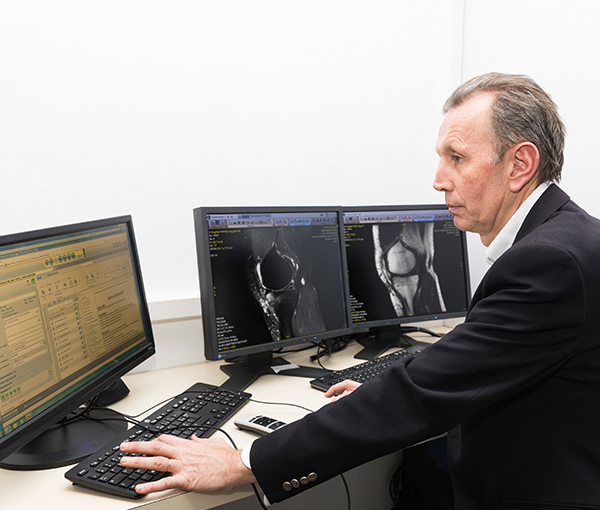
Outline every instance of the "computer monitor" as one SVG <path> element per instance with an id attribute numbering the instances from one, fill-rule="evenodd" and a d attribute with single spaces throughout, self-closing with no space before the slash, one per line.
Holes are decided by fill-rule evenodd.
<path id="1" fill-rule="evenodd" d="M 93 411 L 89 419 L 74 420 L 67 424 L 55 424 L 104 390 L 123 390 L 119 378 L 153 354 L 155 349 L 137 253 L 131 217 L 127 216 L 0 237 L 0 461 L 0 467 L 15 469 L 42 469 L 75 463 L 100 448 L 128 426 L 125 422 L 114 422 L 116 414 Z M 128 392 L 126 386 L 119 396 L 104 398 L 106 403 Z"/>
<path id="2" fill-rule="evenodd" d="M 351 331 L 342 213 L 341 207 L 203 207 L 194 210 L 200 283 L 205 355 L 208 360 L 238 360 L 235 364 L 223 365 L 222 369 L 231 377 L 223 386 L 240 391 L 261 375 L 274 373 L 315 378 L 325 373 L 317 367 L 298 367 L 272 355 L 275 350 L 344 335 Z"/>
<path id="3" fill-rule="evenodd" d="M 371 359 L 390 347 L 401 345 L 410 339 L 404 337 L 399 326 L 408 323 L 465 316 L 471 296 L 466 237 L 453 223 L 453 217 L 444 205 L 403 205 L 396 206 L 344 207 L 344 220 L 351 300 L 352 322 L 355 331 L 369 330 L 372 334 L 364 341 L 365 349 L 355 356 L 359 358 Z"/>

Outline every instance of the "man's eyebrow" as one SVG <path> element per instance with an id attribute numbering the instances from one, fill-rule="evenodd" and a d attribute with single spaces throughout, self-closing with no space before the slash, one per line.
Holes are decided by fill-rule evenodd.
<path id="1" fill-rule="evenodd" d="M 442 143 L 438 145 L 436 144 L 435 150 L 438 155 L 445 153 L 456 152 L 461 153 L 464 151 L 465 147 L 455 142 L 451 141 L 447 141 Z"/>
<path id="2" fill-rule="evenodd" d="M 454 152 L 462 153 L 467 150 L 468 146 L 465 142 L 458 138 L 451 137 L 443 142 L 441 146 L 442 150 Z"/>

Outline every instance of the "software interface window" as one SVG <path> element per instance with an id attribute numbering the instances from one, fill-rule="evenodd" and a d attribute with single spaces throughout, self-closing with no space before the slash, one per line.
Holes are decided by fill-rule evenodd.
<path id="1" fill-rule="evenodd" d="M 139 303 L 138 292 L 130 256 L 126 225 L 95 229 L 74 235 L 0 247 L 0 437 L 7 434 L 50 406 L 64 395 L 127 356 L 130 351 L 146 339 Z"/>
<path id="2" fill-rule="evenodd" d="M 217 320 L 218 352 L 222 353 L 233 349 L 311 335 L 325 331 L 346 328 L 345 304 L 337 212 L 303 213 L 238 214 L 211 214 L 207 216 L 215 313 Z"/>
<path id="3" fill-rule="evenodd" d="M 446 209 L 436 209 L 369 211 L 344 211 L 344 219 L 353 324 L 394 318 L 425 317 L 435 318 L 436 314 L 465 311 L 468 305 L 467 278 L 464 257 L 463 237 L 454 224 L 452 216 Z M 462 274 L 463 278 L 456 277 Z"/>

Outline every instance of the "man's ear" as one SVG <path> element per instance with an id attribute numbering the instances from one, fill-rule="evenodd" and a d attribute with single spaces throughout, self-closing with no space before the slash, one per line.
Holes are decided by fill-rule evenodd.
<path id="1" fill-rule="evenodd" d="M 510 176 L 510 190 L 513 192 L 519 192 L 528 183 L 533 180 L 539 165 L 539 152 L 536 146 L 530 142 L 522 142 L 514 147 L 511 152 L 514 154 L 512 164 L 513 164 Z"/>

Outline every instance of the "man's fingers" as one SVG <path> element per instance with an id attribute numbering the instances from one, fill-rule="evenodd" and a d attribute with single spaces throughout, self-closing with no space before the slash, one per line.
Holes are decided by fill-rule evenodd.
<path id="1" fill-rule="evenodd" d="M 174 476 L 166 476 L 155 482 L 150 482 L 136 485 L 135 489 L 137 493 L 142 494 L 148 494 L 154 492 L 158 492 L 178 487 L 177 481 Z"/>
<path id="2" fill-rule="evenodd" d="M 148 456 L 144 457 L 138 456 L 123 456 L 120 462 L 122 466 L 134 469 L 147 469 L 159 471 L 169 471 L 169 466 L 173 471 L 173 460 L 171 460 L 171 466 L 168 465 L 170 459 L 162 456 Z"/>
<path id="3" fill-rule="evenodd" d="M 325 397 L 330 398 L 336 396 L 339 394 L 350 393 L 360 386 L 361 384 L 351 380 L 346 380 L 331 386 L 325 393 Z"/>
<path id="4" fill-rule="evenodd" d="M 341 392 L 345 390 L 346 386 L 344 380 L 343 382 L 337 383 L 333 385 L 326 391 L 324 396 L 327 398 L 330 398 Z"/>
<path id="5" fill-rule="evenodd" d="M 184 447 L 189 440 L 187 439 L 183 439 L 177 436 L 168 434 L 162 434 L 155 440 L 162 443 L 178 448 Z"/>
<path id="6" fill-rule="evenodd" d="M 162 456 L 170 458 L 176 456 L 177 452 L 176 443 L 172 442 L 169 438 L 174 437 L 163 435 L 152 441 L 134 441 L 122 443 L 120 447 L 121 451 L 128 453 L 134 453 L 147 455 Z"/>

